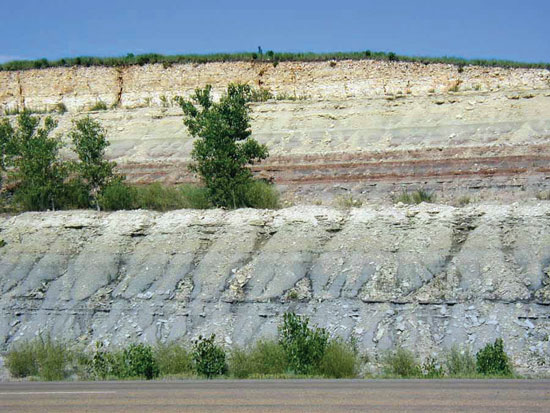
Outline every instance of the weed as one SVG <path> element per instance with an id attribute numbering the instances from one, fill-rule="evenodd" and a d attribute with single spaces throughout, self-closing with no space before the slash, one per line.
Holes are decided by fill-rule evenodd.
<path id="1" fill-rule="evenodd" d="M 332 378 L 352 378 L 357 376 L 359 361 L 358 355 L 353 345 L 347 343 L 341 340 L 331 340 L 328 344 L 319 365 L 318 373 L 325 377 Z"/>
<path id="2" fill-rule="evenodd" d="M 106 103 L 100 100 L 99 100 L 88 110 L 93 111 L 98 111 L 107 110 L 108 108 Z"/>
<path id="3" fill-rule="evenodd" d="M 430 203 L 435 202 L 436 198 L 435 194 L 433 192 L 429 192 L 423 189 L 419 189 L 411 193 L 404 191 L 395 199 L 395 203 L 400 202 L 407 204 L 418 204 L 424 202 Z"/>
<path id="4" fill-rule="evenodd" d="M 247 206 L 249 207 L 261 209 L 276 209 L 280 208 L 279 194 L 275 186 L 262 180 L 253 180 L 247 187 L 245 191 L 245 201 Z"/>
<path id="5" fill-rule="evenodd" d="M 165 95 L 161 95 L 160 98 L 161 106 L 165 108 L 169 107 L 170 105 L 170 101 Z"/>
<path id="6" fill-rule="evenodd" d="M 463 377 L 467 377 L 475 375 L 476 371 L 476 360 L 474 356 L 470 353 L 469 349 L 461 350 L 457 346 L 453 346 L 450 351 L 446 355 L 445 366 L 448 374 L 451 376 Z"/>
<path id="7" fill-rule="evenodd" d="M 465 206 L 469 204 L 470 204 L 471 200 L 469 196 L 461 196 L 457 201 L 457 205 L 461 207 Z"/>
<path id="8" fill-rule="evenodd" d="M 550 200 L 550 191 L 541 191 L 536 194 L 536 198 L 539 200 Z"/>
<path id="9" fill-rule="evenodd" d="M 67 112 L 67 108 L 65 104 L 63 102 L 59 102 L 61 103 L 56 104 L 55 109 L 55 111 L 59 113 L 59 114 L 63 114 Z"/>
<path id="10" fill-rule="evenodd" d="M 386 375 L 395 376 L 406 378 L 407 377 L 418 377 L 421 373 L 421 367 L 415 358 L 413 353 L 408 350 L 398 347 L 398 348 L 387 353 L 382 359 L 383 371 Z"/>
<path id="11" fill-rule="evenodd" d="M 193 370 L 193 363 L 191 354 L 183 345 L 176 343 L 169 343 L 167 344 L 157 344 L 154 350 L 154 356 L 161 375 L 191 374 Z"/>
<path id="12" fill-rule="evenodd" d="M 262 340 L 257 342 L 254 346 L 248 349 L 236 348 L 231 353 L 229 361 L 229 371 L 235 378 L 246 378 L 252 376 L 266 376 L 283 374 L 289 369 L 284 350 L 278 342 L 270 340 Z"/>
<path id="13" fill-rule="evenodd" d="M 1 239 L 0 240 L 0 248 L 4 247 L 5 245 L 6 247 L 6 243 L 5 240 Z"/>
<path id="14" fill-rule="evenodd" d="M 343 196 L 339 197 L 336 199 L 336 203 L 339 207 L 343 209 L 358 208 L 362 206 L 362 201 L 354 198 L 350 195 L 351 196 Z"/>
<path id="15" fill-rule="evenodd" d="M 250 94 L 250 101 L 253 102 L 265 102 L 273 98 L 274 97 L 272 93 L 267 89 L 261 88 L 257 88 L 259 89 L 251 89 Z"/>
<path id="16" fill-rule="evenodd" d="M 43 336 L 41 335 L 31 341 L 26 341 L 16 345 L 8 353 L 6 357 L 6 364 L 12 376 L 17 377 L 38 376 L 43 380 L 47 381 L 60 380 L 66 376 L 68 364 L 72 359 L 72 355 L 67 348 L 66 344 L 52 339 L 49 335 Z"/>

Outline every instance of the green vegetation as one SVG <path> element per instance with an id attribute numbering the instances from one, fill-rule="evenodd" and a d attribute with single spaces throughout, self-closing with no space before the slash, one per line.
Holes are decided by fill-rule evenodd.
<path id="1" fill-rule="evenodd" d="M 237 348 L 232 351 L 229 358 L 229 372 L 233 377 L 242 378 L 270 376 L 276 376 L 285 374 L 288 369 L 288 364 L 284 350 L 277 341 L 271 340 L 261 340 L 251 347 L 247 349 Z"/>
<path id="2" fill-rule="evenodd" d="M 327 331 L 321 328 L 309 328 L 309 318 L 291 313 L 285 313 L 283 317 L 283 323 L 278 327 L 279 337 L 279 343 L 283 349 L 287 358 L 290 370 L 296 374 L 310 374 L 317 370 L 326 350 L 329 339 L 329 335 Z"/>
<path id="3" fill-rule="evenodd" d="M 99 123 L 89 117 L 87 117 L 74 122 L 74 128 L 69 132 L 69 136 L 74 146 L 74 150 L 78 156 L 78 162 L 74 163 L 74 168 L 81 180 L 88 193 L 93 205 L 99 210 L 100 206 L 98 200 L 98 196 L 110 182 L 117 178 L 114 172 L 116 164 L 105 159 L 105 149 L 109 144 L 106 139 L 105 132 Z"/>
<path id="4" fill-rule="evenodd" d="M 56 127 L 56 122 L 50 117 L 46 117 L 42 128 L 38 128 L 41 119 L 31 116 L 28 112 L 24 112 L 17 117 L 17 129 L 12 128 L 8 121 L 4 120 L 1 127 L 3 139 L 7 141 L 5 162 L 7 167 L 12 167 L 8 171 L 12 180 L 17 182 L 17 190 L 14 195 L 14 200 L 24 210 L 45 210 L 50 208 L 54 210 L 61 207 L 60 201 L 63 197 L 65 179 L 68 177 L 68 165 L 59 159 L 59 151 L 61 147 L 61 143 L 59 139 L 49 137 L 50 132 Z"/>
<path id="5" fill-rule="evenodd" d="M 118 210 L 145 209 L 163 211 L 186 208 L 205 209 L 231 201 L 231 205 L 270 209 L 279 207 L 279 195 L 274 186 L 262 180 L 254 180 L 245 165 L 252 157 L 262 156 L 268 151 L 249 138 L 243 143 L 227 142 L 232 139 L 227 134 L 221 153 L 230 158 L 222 159 L 218 165 L 229 166 L 220 173 L 214 172 L 208 181 L 212 184 L 212 188 L 194 185 L 164 186 L 158 183 L 148 185 L 130 186 L 124 182 L 125 177 L 115 173 L 116 164 L 105 159 L 105 151 L 109 144 L 104 130 L 98 122 L 88 117 L 76 121 L 67 136 L 77 160 L 69 161 L 62 159 L 59 153 L 62 146 L 60 137 L 49 137 L 56 124 L 49 116 L 43 120 L 25 111 L 18 116 L 14 125 L 7 119 L 0 120 L 0 195 L 3 201 L 2 209 L 12 212 L 35 210 L 87 208 L 91 207 L 111 211 Z M 8 176 L 9 191 L 2 187 L 2 177 Z M 237 111 L 244 111 L 246 116 L 240 120 L 248 122 L 247 108 L 239 107 Z M 216 153 L 220 153 L 217 147 L 207 146 Z M 233 180 L 233 185 L 224 186 L 224 182 Z M 219 167 L 215 161 L 211 167 Z M 217 119 L 222 123 L 228 119 Z M 212 199 L 220 201 L 216 205 Z M 220 111 L 229 108 L 225 105 Z M 231 158 L 233 154 L 240 159 Z"/>
<path id="6" fill-rule="evenodd" d="M 66 344 L 52 339 L 50 336 L 39 336 L 33 340 L 17 343 L 6 356 L 6 364 L 12 376 L 18 378 L 34 376 L 46 381 L 61 380 L 67 376 L 70 363 L 73 359 L 73 356 L 67 348 Z"/>
<path id="7" fill-rule="evenodd" d="M 292 53 L 268 51 L 262 54 L 254 52 L 230 53 L 171 55 L 167 56 L 156 53 L 136 55 L 130 53 L 123 57 L 96 57 L 82 56 L 71 58 L 64 58 L 52 61 L 47 59 L 29 60 L 17 60 L 4 63 L 0 65 L 0 71 L 7 71 L 37 69 L 52 67 L 93 66 L 103 66 L 114 67 L 151 64 L 161 64 L 166 68 L 174 64 L 187 63 L 193 63 L 202 64 L 212 62 L 248 61 L 259 62 L 270 62 L 276 67 L 279 62 L 292 61 L 301 61 L 305 62 L 314 61 L 365 60 L 416 62 L 425 64 L 438 63 L 453 64 L 460 68 L 470 65 L 475 65 L 493 67 L 513 67 L 550 69 L 550 63 L 531 63 L 491 59 L 466 59 L 458 57 L 434 57 L 398 55 L 392 52 L 375 52 L 367 50 L 358 52 L 307 53 Z"/>
<path id="8" fill-rule="evenodd" d="M 421 376 L 422 372 L 420 365 L 411 351 L 399 347 L 394 350 L 387 352 L 382 359 L 383 372 L 388 376 L 406 378 Z"/>
<path id="9" fill-rule="evenodd" d="M 123 370 L 127 377 L 142 377 L 149 380 L 158 376 L 159 372 L 158 366 L 153 355 L 152 347 L 144 344 L 131 344 L 123 350 L 122 359 Z"/>
<path id="10" fill-rule="evenodd" d="M 411 193 L 404 191 L 398 196 L 394 199 L 396 203 L 401 202 L 407 204 L 418 204 L 424 202 L 430 203 L 435 202 L 436 198 L 435 194 L 433 192 L 429 192 L 423 189 L 419 189 Z"/>
<path id="11" fill-rule="evenodd" d="M 194 372 L 193 359 L 190 351 L 188 351 L 184 345 L 176 343 L 167 343 L 163 344 L 158 344 L 154 349 L 154 357 L 159 370 L 160 374 L 165 375 L 192 375 Z"/>
<path id="12" fill-rule="evenodd" d="M 106 349 L 99 341 L 91 354 L 80 350 L 69 350 L 66 342 L 54 340 L 47 336 L 39 336 L 32 340 L 15 343 L 5 357 L 6 365 L 14 378 L 37 377 L 43 380 L 60 380 L 76 373 L 80 379 L 125 379 L 132 378 L 153 379 L 157 377 L 193 377 L 200 376 L 208 378 L 224 375 L 237 378 L 282 378 L 305 377 L 348 378 L 358 377 L 361 365 L 369 360 L 359 355 L 355 341 L 347 342 L 338 337 L 329 337 L 325 329 L 309 326 L 309 318 L 286 312 L 279 327 L 279 339 L 263 339 L 246 348 L 237 347 L 227 353 L 223 346 L 216 344 L 215 335 L 197 338 L 190 349 L 182 343 L 172 342 L 153 346 L 132 343 L 123 348 Z M 514 377 L 509 359 L 504 351 L 502 339 L 497 339 L 494 344 L 489 344 L 479 351 L 476 358 L 467 350 L 462 351 L 457 347 L 450 348 L 441 362 L 432 357 L 427 357 L 421 364 L 411 351 L 398 347 L 383 354 L 379 360 L 383 377 L 396 378 L 441 378 L 445 377 L 462 378 Z"/>
<path id="13" fill-rule="evenodd" d="M 468 349 L 463 350 L 461 351 L 457 346 L 453 346 L 446 356 L 445 364 L 447 371 L 448 375 L 452 377 L 464 377 L 475 376 L 477 368 L 476 365 L 476 358 L 472 355 Z"/>
<path id="14" fill-rule="evenodd" d="M 235 208 L 249 206 L 254 206 L 248 203 L 247 194 L 248 189 L 253 182 L 252 174 L 248 166 L 267 158 L 268 152 L 266 145 L 261 145 L 255 140 L 251 138 L 249 108 L 247 104 L 250 100 L 251 89 L 248 85 L 230 84 L 226 93 L 221 98 L 219 102 L 214 102 L 211 95 L 211 85 L 207 86 L 203 89 L 196 89 L 195 93 L 189 101 L 180 97 L 176 98 L 184 113 L 184 122 L 192 136 L 196 138 L 191 155 L 194 162 L 189 167 L 190 171 L 198 174 L 208 191 L 209 198 L 213 206 Z"/>
<path id="15" fill-rule="evenodd" d="M 99 100 L 88 110 L 93 111 L 98 111 L 107 110 L 108 108 L 106 103 L 100 100 Z"/>
<path id="16" fill-rule="evenodd" d="M 207 378 L 211 378 L 215 376 L 221 375 L 227 372 L 226 355 L 224 349 L 215 343 L 215 336 L 213 333 L 209 338 L 200 336 L 193 343 L 192 357 L 197 373 Z"/>
<path id="17" fill-rule="evenodd" d="M 477 368 L 478 373 L 485 375 L 500 376 L 508 376 L 512 375 L 512 370 L 508 356 L 504 350 L 504 344 L 502 339 L 499 338 L 495 340 L 494 344 L 488 344 L 476 354 Z"/>

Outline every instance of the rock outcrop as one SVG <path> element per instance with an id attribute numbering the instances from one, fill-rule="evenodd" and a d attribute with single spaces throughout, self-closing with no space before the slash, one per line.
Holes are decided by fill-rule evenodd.
<path id="1" fill-rule="evenodd" d="M 57 117 L 60 123 L 56 133 L 65 133 L 75 117 L 86 115 L 97 102 L 104 102 L 109 109 L 90 113 L 107 128 L 110 143 L 109 156 L 116 161 L 132 182 L 142 183 L 158 181 L 168 183 L 190 182 L 194 179 L 187 171 L 192 141 L 183 125 L 181 110 L 173 105 L 172 96 L 189 96 L 195 88 L 211 84 L 216 95 L 221 94 L 229 82 L 241 82 L 270 91 L 276 99 L 253 105 L 252 136 L 269 146 L 271 157 L 256 167 L 256 172 L 277 181 L 289 201 L 330 201 L 340 196 L 387 200 L 395 193 L 421 186 L 438 191 L 441 200 L 454 199 L 467 194 L 478 198 L 514 200 L 529 197 L 550 187 L 550 71 L 542 69 L 512 69 L 469 66 L 460 69 L 454 65 L 366 61 L 284 62 L 275 67 L 270 63 L 235 62 L 164 66 L 160 64 L 114 68 L 100 67 L 55 68 L 17 72 L 0 72 L 0 109 L 30 108 L 49 111 L 62 102 L 69 112 Z"/>
<path id="2" fill-rule="evenodd" d="M 501 336 L 515 365 L 523 372 L 549 373 L 550 361 L 550 202 L 534 204 L 479 205 L 462 208 L 424 204 L 416 207 L 367 207 L 340 211 L 322 207 L 297 207 L 274 211 L 250 210 L 173 211 L 165 214 L 142 211 L 103 213 L 88 211 L 30 213 L 0 218 L 0 236 L 6 244 L 0 248 L 0 341 L 4 350 L 19 340 L 30 338 L 42 331 L 90 345 L 98 339 L 114 345 L 137 341 L 188 340 L 214 331 L 227 345 L 244 345 L 265 336 L 274 336 L 283 313 L 290 310 L 311 316 L 313 322 L 344 338 L 355 337 L 361 349 L 375 354 L 400 344 L 423 356 L 436 355 L 455 344 L 471 346 L 474 350 Z"/>

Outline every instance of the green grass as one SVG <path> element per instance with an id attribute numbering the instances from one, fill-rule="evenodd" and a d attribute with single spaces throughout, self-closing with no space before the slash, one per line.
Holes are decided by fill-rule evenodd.
<path id="1" fill-rule="evenodd" d="M 412 192 L 403 191 L 400 195 L 395 198 L 395 203 L 401 202 L 405 204 L 418 204 L 424 202 L 430 203 L 435 202 L 436 198 L 435 193 L 427 191 L 423 189 L 420 189 Z"/>
<path id="2" fill-rule="evenodd" d="M 436 63 L 452 64 L 463 70 L 464 66 L 473 65 L 492 67 L 519 68 L 538 68 L 550 70 L 550 63 L 544 62 L 537 63 L 519 62 L 509 60 L 487 59 L 466 59 L 458 57 L 435 57 L 398 55 L 392 52 L 375 52 L 367 50 L 366 51 L 348 52 L 314 53 L 310 52 L 300 53 L 275 52 L 269 51 L 263 55 L 253 52 L 202 54 L 163 55 L 154 53 L 136 55 L 130 54 L 123 57 L 99 57 L 83 56 L 50 60 L 45 59 L 29 60 L 16 60 L 0 64 L 0 71 L 7 71 L 79 66 L 85 67 L 100 66 L 115 67 L 158 63 L 168 67 L 174 64 L 189 63 L 198 63 L 244 61 L 269 62 L 276 66 L 279 62 L 294 61 L 306 62 L 350 60 L 366 60 L 417 62 L 425 64 Z"/>
<path id="3" fill-rule="evenodd" d="M 99 100 L 88 110 L 93 111 L 98 111 L 107 110 L 108 108 L 107 104 L 104 102 L 100 100 Z"/>
<path id="4" fill-rule="evenodd" d="M 20 378 L 34 376 L 46 381 L 61 380 L 68 376 L 68 370 L 73 359 L 73 355 L 65 343 L 53 339 L 48 335 L 44 336 L 39 336 L 32 340 L 15 344 L 6 356 L 6 365 L 10 373 L 13 377 Z"/>

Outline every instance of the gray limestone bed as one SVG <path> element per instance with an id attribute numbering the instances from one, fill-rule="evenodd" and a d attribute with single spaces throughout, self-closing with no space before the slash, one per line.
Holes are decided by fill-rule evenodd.
<path id="1" fill-rule="evenodd" d="M 345 210 L 313 206 L 294 207 L 275 211 L 245 209 L 233 211 L 212 210 L 208 211 L 183 210 L 164 213 L 133 211 L 106 213 L 83 211 L 27 213 L 12 217 L 0 217 L 0 238 L 6 242 L 0 249 L 0 344 L 3 351 L 14 343 L 46 331 L 55 337 L 89 345 L 99 339 L 110 345 L 192 338 L 213 332 L 229 346 L 248 344 L 260 338 L 276 336 L 277 326 L 285 310 L 309 315 L 313 322 L 344 338 L 355 337 L 361 349 L 375 355 L 400 344 L 422 356 L 436 356 L 455 344 L 466 345 L 475 350 L 501 336 L 517 368 L 524 373 L 550 373 L 550 202 L 532 204 L 478 205 L 461 208 L 427 204 L 411 207 L 367 207 Z"/>

